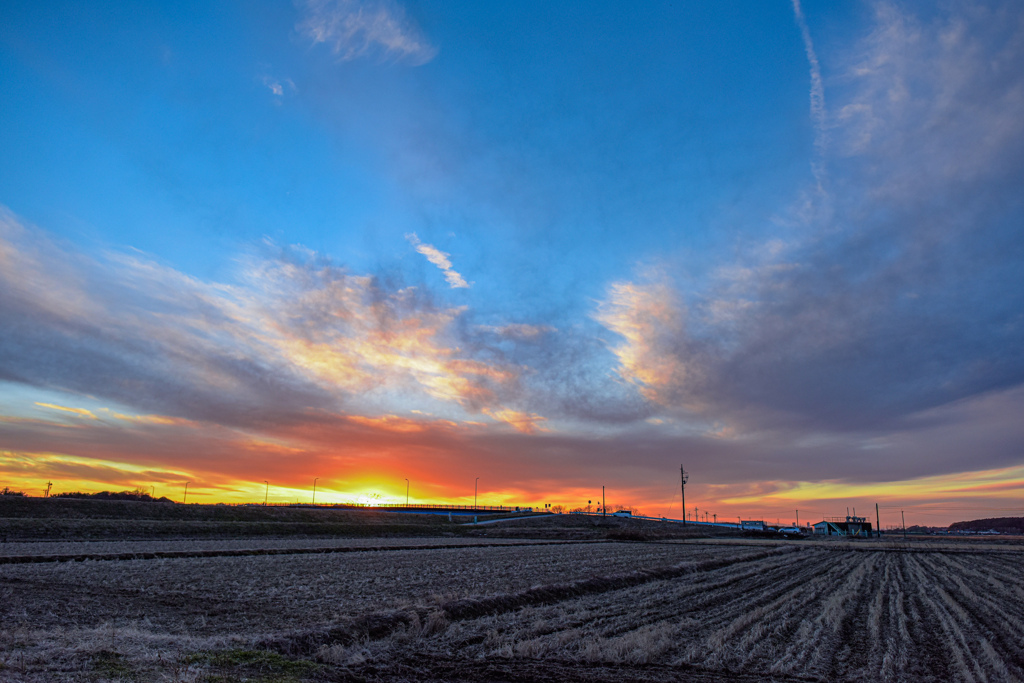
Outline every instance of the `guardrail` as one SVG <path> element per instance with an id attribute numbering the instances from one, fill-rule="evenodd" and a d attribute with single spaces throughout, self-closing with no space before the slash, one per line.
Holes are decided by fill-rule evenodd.
<path id="1" fill-rule="evenodd" d="M 458 511 L 471 513 L 482 512 L 534 512 L 533 507 L 517 506 L 480 506 L 445 504 L 434 504 L 432 505 L 391 505 L 365 506 L 373 509 L 392 510 L 406 510 L 410 511 L 423 510 L 433 510 Z"/>
<path id="2" fill-rule="evenodd" d="M 353 503 L 324 503 L 320 504 L 290 503 L 269 503 L 269 506 L 300 508 L 315 508 L 362 509 L 388 511 L 456 511 L 471 514 L 475 513 L 502 512 L 506 513 L 515 512 L 539 512 L 532 507 L 520 506 L 500 506 L 443 504 L 401 505 L 387 504 L 373 505 Z M 262 503 L 251 503 L 246 505 L 263 506 Z"/>

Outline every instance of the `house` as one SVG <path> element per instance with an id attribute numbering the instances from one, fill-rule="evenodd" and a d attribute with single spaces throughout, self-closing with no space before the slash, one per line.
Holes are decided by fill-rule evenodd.
<path id="1" fill-rule="evenodd" d="M 872 537 L 872 525 L 865 517 L 848 516 L 827 518 L 813 525 L 815 535 L 863 537 Z"/>

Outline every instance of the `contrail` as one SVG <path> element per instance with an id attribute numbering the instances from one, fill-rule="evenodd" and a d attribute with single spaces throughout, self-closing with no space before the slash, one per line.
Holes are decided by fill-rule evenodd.
<path id="1" fill-rule="evenodd" d="M 801 7 L 800 0 L 792 0 L 796 22 L 801 33 L 810 68 L 811 89 L 810 94 L 810 112 L 812 121 L 815 128 L 815 146 L 819 158 L 817 162 L 812 164 L 814 172 L 820 183 L 821 175 L 820 161 L 823 157 L 827 146 L 826 127 L 826 114 L 824 92 L 819 63 L 805 18 Z"/>

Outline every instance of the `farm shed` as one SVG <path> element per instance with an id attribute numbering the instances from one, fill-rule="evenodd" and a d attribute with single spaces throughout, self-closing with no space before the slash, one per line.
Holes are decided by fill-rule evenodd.
<path id="1" fill-rule="evenodd" d="M 827 518 L 813 525 L 815 534 L 860 537 L 870 537 L 872 533 L 871 523 L 865 517 L 848 516 L 844 517 L 839 517 Z"/>

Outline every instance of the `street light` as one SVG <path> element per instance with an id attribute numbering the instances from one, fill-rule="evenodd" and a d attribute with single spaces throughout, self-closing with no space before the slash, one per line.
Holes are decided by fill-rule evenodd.
<path id="1" fill-rule="evenodd" d="M 409 503 L 409 480 L 410 479 L 406 478 L 407 486 L 407 496 L 406 507 L 408 507 Z"/>
<path id="2" fill-rule="evenodd" d="M 191 482 L 186 482 L 185 485 L 183 502 L 184 504 L 187 500 L 187 490 L 188 484 Z"/>
<path id="3" fill-rule="evenodd" d="M 314 477 L 313 487 L 313 491 L 312 504 L 315 505 L 316 481 L 317 483 L 318 477 L 316 477 L 315 479 Z"/>
<path id="4" fill-rule="evenodd" d="M 479 477 L 476 477 L 474 489 L 474 510 L 477 509 L 477 499 L 478 485 Z"/>
<path id="5" fill-rule="evenodd" d="M 265 497 L 264 506 L 268 505 L 267 504 L 268 497 L 269 491 L 269 482 L 265 480 L 266 488 L 265 493 Z"/>

